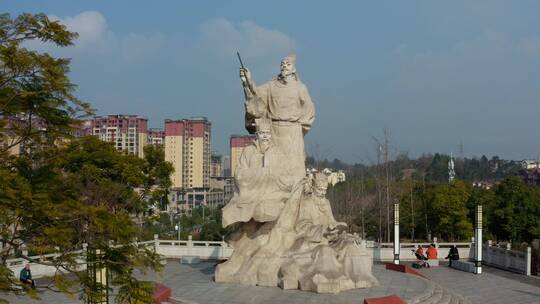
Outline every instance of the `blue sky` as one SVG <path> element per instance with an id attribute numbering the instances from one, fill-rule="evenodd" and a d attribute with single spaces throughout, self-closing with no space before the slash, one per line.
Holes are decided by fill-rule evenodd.
<path id="1" fill-rule="evenodd" d="M 22 12 L 43 12 L 61 21 L 81 34 L 74 47 L 58 50 L 45 46 L 38 47 L 56 55 L 72 58 L 72 81 L 78 85 L 77 96 L 92 103 L 101 115 L 120 113 L 148 116 L 150 126 L 161 127 L 165 118 L 187 118 L 193 116 L 207 116 L 213 123 L 213 149 L 226 154 L 230 134 L 243 134 L 243 99 L 235 53 L 238 49 L 258 84 L 264 83 L 277 73 L 280 58 L 292 52 L 298 55 L 298 72 L 309 89 L 317 109 L 316 122 L 305 140 L 308 152 L 318 145 L 318 154 L 330 158 L 336 157 L 351 162 L 373 162 L 375 151 L 374 137 L 382 138 L 383 128 L 390 128 L 392 152 L 406 151 L 413 157 L 425 152 L 457 153 L 461 141 L 466 156 L 495 155 L 516 160 L 540 155 L 539 125 L 540 105 L 540 1 L 466 0 L 444 1 L 157 1 L 49 1 L 2 1 L 2 10 L 16 15 Z"/>

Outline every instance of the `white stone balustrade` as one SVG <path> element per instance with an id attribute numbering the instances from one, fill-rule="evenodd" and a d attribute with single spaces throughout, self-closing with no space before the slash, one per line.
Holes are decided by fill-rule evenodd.
<path id="1" fill-rule="evenodd" d="M 525 252 L 521 251 L 511 250 L 510 244 L 508 244 L 503 248 L 498 247 L 493 245 L 492 241 L 488 241 L 483 247 L 484 264 L 502 269 L 527 275 L 531 275 L 531 247 L 528 247 Z"/>
<path id="2" fill-rule="evenodd" d="M 136 243 L 140 246 L 144 246 L 153 247 L 157 253 L 161 255 L 165 258 L 174 258 L 178 259 L 183 257 L 190 256 L 198 257 L 201 259 L 219 260 L 229 258 L 233 250 L 226 242 L 220 241 L 193 241 L 191 237 L 187 240 L 159 240 L 156 235 L 154 240 Z M 484 247 L 484 263 L 487 265 L 505 269 L 523 274 L 530 275 L 531 263 L 531 257 L 530 248 L 525 252 L 513 251 L 509 249 L 492 246 L 490 241 Z M 393 261 L 393 243 L 378 243 L 371 241 L 366 241 L 367 248 L 371 248 L 373 259 L 378 262 L 389 262 Z M 451 245 L 456 245 L 463 260 L 467 261 L 475 247 L 470 242 L 461 242 L 459 243 L 435 243 L 439 253 L 439 260 L 443 260 L 447 254 Z M 427 249 L 430 243 L 401 243 L 400 260 L 405 261 L 416 261 L 413 249 L 420 245 Z M 54 275 L 56 270 L 53 266 L 48 266 L 37 263 L 31 263 L 32 274 L 36 278 Z M 19 257 L 18 259 L 11 259 L 7 261 L 8 266 L 17 276 L 27 261 Z M 44 261 L 53 259 L 58 255 L 54 254 L 50 254 L 42 256 L 30 258 L 40 261 Z M 83 255 L 81 255 L 81 266 L 79 270 L 85 270 Z M 81 250 L 81 254 L 85 251 Z"/>

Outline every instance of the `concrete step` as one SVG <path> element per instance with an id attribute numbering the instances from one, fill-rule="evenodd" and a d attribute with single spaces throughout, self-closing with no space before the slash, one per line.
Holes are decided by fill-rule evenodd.
<path id="1" fill-rule="evenodd" d="M 407 302 L 414 304 L 422 303 L 428 299 L 432 296 L 435 290 L 436 284 L 430 281 L 426 280 L 425 280 L 427 287 L 422 293 L 415 296 Z"/>
<path id="2" fill-rule="evenodd" d="M 441 304 L 450 304 L 453 297 L 453 295 L 449 293 L 447 293 L 445 292 L 442 297 L 440 301 L 438 302 Z"/>
<path id="3" fill-rule="evenodd" d="M 444 292 L 441 286 L 437 285 L 436 284 L 435 290 L 432 296 L 426 300 L 423 304 L 438 304 L 442 298 L 443 296 L 443 292 Z"/>

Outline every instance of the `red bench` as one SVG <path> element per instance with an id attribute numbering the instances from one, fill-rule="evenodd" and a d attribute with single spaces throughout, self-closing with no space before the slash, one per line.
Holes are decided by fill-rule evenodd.
<path id="1" fill-rule="evenodd" d="M 391 295 L 389 296 L 382 297 L 376 298 L 372 298 L 364 299 L 364 304 L 406 304 L 406 302 L 396 295 Z"/>
<path id="2" fill-rule="evenodd" d="M 159 283 L 155 283 L 153 291 L 153 295 L 152 298 L 154 303 L 156 304 L 160 304 L 165 301 L 170 300 L 168 299 L 172 296 L 172 292 L 171 288 Z"/>
<path id="3" fill-rule="evenodd" d="M 407 273 L 416 275 L 421 277 L 427 279 L 426 277 L 417 271 L 410 267 L 405 265 L 398 264 L 386 263 L 386 269 L 395 271 Z"/>

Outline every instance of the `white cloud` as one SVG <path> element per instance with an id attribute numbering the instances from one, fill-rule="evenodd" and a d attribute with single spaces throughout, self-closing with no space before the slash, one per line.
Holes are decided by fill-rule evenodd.
<path id="1" fill-rule="evenodd" d="M 48 17 L 53 20 L 56 20 L 65 25 L 69 31 L 77 32 L 79 34 L 78 38 L 74 41 L 75 47 L 80 50 L 84 49 L 89 50 L 95 50 L 102 51 L 107 45 L 108 38 L 112 33 L 109 32 L 107 22 L 104 16 L 100 13 L 96 11 L 85 11 L 73 17 L 70 16 L 63 18 L 58 17 L 53 15 Z"/>
<path id="2" fill-rule="evenodd" d="M 43 43 L 37 40 L 26 42 L 25 46 L 39 51 L 52 53 L 58 56 L 76 57 L 82 54 L 86 55 L 91 54 L 105 55 L 113 58 L 118 57 L 127 61 L 149 57 L 153 54 L 162 46 L 164 38 L 162 34 L 158 33 L 146 35 L 136 33 L 120 34 L 114 33 L 108 26 L 106 18 L 99 12 L 95 11 L 85 11 L 74 16 L 59 17 L 54 15 L 48 16 L 52 20 L 58 21 L 62 24 L 70 31 L 78 33 L 78 37 L 73 42 L 72 46 L 65 48 L 59 48 L 55 45 Z"/>
<path id="3" fill-rule="evenodd" d="M 200 27 L 201 34 L 198 45 L 203 48 L 219 55 L 229 56 L 234 55 L 237 50 L 241 50 L 242 53 L 250 57 L 263 57 L 276 54 L 283 55 L 296 49 L 296 41 L 286 34 L 276 30 L 267 29 L 258 25 L 251 21 L 245 21 L 235 25 L 231 22 L 223 18 L 211 19 L 203 23 Z"/>

